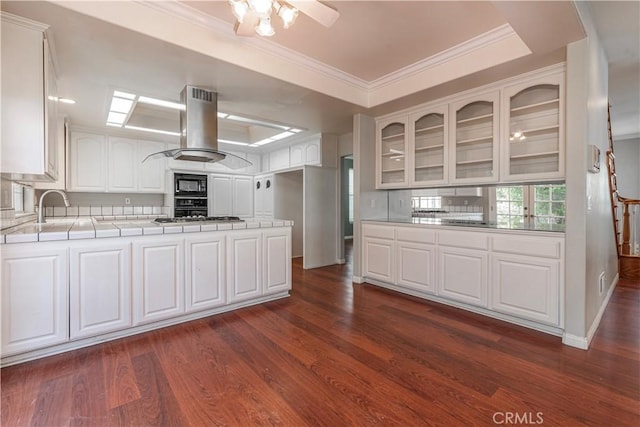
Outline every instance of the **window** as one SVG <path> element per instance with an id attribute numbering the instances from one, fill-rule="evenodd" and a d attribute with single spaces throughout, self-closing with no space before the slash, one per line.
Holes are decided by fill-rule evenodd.
<path id="1" fill-rule="evenodd" d="M 353 168 L 349 168 L 348 171 L 348 217 L 349 223 L 354 223 L 354 177 Z"/>
<path id="2" fill-rule="evenodd" d="M 565 200 L 566 188 L 565 184 L 544 184 L 540 185 L 500 187 L 496 187 L 496 220 L 498 225 L 506 227 L 515 227 L 527 224 L 543 225 L 564 224 L 565 220 Z"/>
<path id="3" fill-rule="evenodd" d="M 413 196 L 411 200 L 412 210 L 427 209 L 441 209 L 441 196 Z"/>

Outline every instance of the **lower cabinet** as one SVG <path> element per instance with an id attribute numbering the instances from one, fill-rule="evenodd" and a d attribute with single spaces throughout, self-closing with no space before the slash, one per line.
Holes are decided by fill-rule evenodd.
<path id="1" fill-rule="evenodd" d="M 184 243 L 183 239 L 168 240 L 165 236 L 156 238 L 147 238 L 133 243 L 133 266 L 132 270 L 133 284 L 133 315 L 134 325 L 146 323 L 178 316 L 184 312 L 184 298 L 183 253 Z"/>
<path id="2" fill-rule="evenodd" d="M 395 259 L 394 240 L 375 237 L 365 236 L 363 239 L 363 268 L 364 276 L 391 283 L 395 283 Z"/>
<path id="3" fill-rule="evenodd" d="M 438 295 L 462 302 L 483 307 L 487 307 L 487 279 L 488 253 L 479 250 L 451 247 L 440 247 L 438 257 L 439 261 L 438 265 L 439 269 Z"/>
<path id="4" fill-rule="evenodd" d="M 436 246 L 432 244 L 398 241 L 396 245 L 397 259 L 397 284 L 404 287 L 418 291 L 432 294 L 436 292 L 436 277 L 435 273 L 436 251 Z"/>
<path id="5" fill-rule="evenodd" d="M 262 235 L 263 243 L 263 294 L 269 294 L 281 292 L 291 289 L 291 228 L 284 229 L 265 230 Z"/>
<path id="6" fill-rule="evenodd" d="M 224 235 L 217 234 L 204 237 L 197 236 L 185 238 L 185 307 L 187 313 L 217 307 L 226 304 L 225 273 L 225 243 L 226 239 Z"/>
<path id="7" fill-rule="evenodd" d="M 560 283 L 560 264 L 559 260 L 508 254 L 493 254 L 492 259 L 492 288 L 491 309 L 500 312 L 547 324 L 558 325 L 560 309 L 559 303 Z"/>
<path id="8" fill-rule="evenodd" d="M 82 247 L 74 247 L 70 249 L 70 258 L 69 262 L 70 270 L 70 338 L 74 339 L 97 335 L 103 333 L 126 328 L 131 326 L 131 256 L 130 243 L 117 243 L 105 244 L 101 242 L 93 243 Z"/>
<path id="9" fill-rule="evenodd" d="M 229 234 L 227 240 L 227 272 L 228 302 L 232 303 L 251 299 L 262 295 L 261 258 L 262 251 L 261 242 L 261 232 L 258 230 L 249 230 L 245 231 L 239 231 Z"/>
<path id="10" fill-rule="evenodd" d="M 66 248 L 44 248 L 32 247 L 22 250 L 11 249 L 7 246 L 2 247 L 2 352 L 3 356 L 63 343 L 68 340 L 67 253 Z"/>

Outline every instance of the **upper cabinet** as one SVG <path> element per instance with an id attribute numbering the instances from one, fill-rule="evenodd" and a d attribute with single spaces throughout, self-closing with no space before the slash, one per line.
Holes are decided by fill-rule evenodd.
<path id="1" fill-rule="evenodd" d="M 165 187 L 166 159 L 155 159 L 142 163 L 146 155 L 165 150 L 166 144 L 161 142 L 138 140 L 80 132 L 72 132 L 69 148 L 68 172 L 69 180 L 67 187 L 69 191 L 92 192 L 139 193 L 164 193 Z"/>
<path id="2" fill-rule="evenodd" d="M 409 178 L 411 186 L 442 184 L 447 183 L 448 171 L 448 151 L 449 147 L 448 134 L 448 109 L 446 104 L 422 110 L 410 116 L 410 125 L 409 152 L 414 155 L 410 157 L 411 171 Z"/>
<path id="3" fill-rule="evenodd" d="M 278 148 L 272 151 L 264 153 L 263 158 L 264 165 L 263 170 L 272 172 L 275 171 L 301 167 L 305 165 L 327 167 L 333 168 L 337 167 L 337 136 L 328 134 L 317 134 L 311 136 L 288 147 Z"/>
<path id="4" fill-rule="evenodd" d="M 56 81 L 44 32 L 47 27 L 42 24 L 3 12 L 1 16 L 2 23 L 1 27 L 2 75 L 1 84 L 2 124 L 1 171 L 4 177 L 26 181 L 54 181 L 57 177 L 57 108 L 55 100 L 56 90 Z"/>
<path id="5" fill-rule="evenodd" d="M 495 91 L 462 100 L 450 105 L 451 117 L 451 135 L 452 139 L 451 160 L 452 169 L 450 179 L 450 184 L 487 183 L 496 182 L 498 178 L 498 153 L 499 117 L 498 112 L 499 92 Z"/>
<path id="6" fill-rule="evenodd" d="M 513 181 L 555 179 L 564 177 L 564 73 L 555 73 L 547 76 L 540 77 L 507 87 L 503 90 L 502 99 L 504 123 L 502 137 L 503 145 L 502 181 Z"/>
<path id="7" fill-rule="evenodd" d="M 534 182 L 563 179 L 565 175 L 564 110 L 564 64 L 560 64 L 522 75 L 400 112 L 387 115 L 376 119 L 376 188 L 418 188 L 491 184 L 502 182 Z"/>
<path id="8" fill-rule="evenodd" d="M 378 188 L 399 188 L 408 186 L 407 160 L 408 144 L 408 116 L 401 116 L 387 119 L 376 123 L 376 133 L 377 137 L 376 152 L 376 172 Z"/>

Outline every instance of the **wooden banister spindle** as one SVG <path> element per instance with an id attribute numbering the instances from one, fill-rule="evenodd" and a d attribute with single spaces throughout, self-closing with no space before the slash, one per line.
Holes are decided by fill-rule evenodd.
<path id="1" fill-rule="evenodd" d="M 630 223 L 629 204 L 624 203 L 623 208 L 623 221 L 622 244 L 621 253 L 624 255 L 630 255 Z"/>

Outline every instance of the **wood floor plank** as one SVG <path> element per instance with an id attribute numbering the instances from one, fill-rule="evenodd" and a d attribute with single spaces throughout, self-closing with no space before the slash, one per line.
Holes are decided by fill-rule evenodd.
<path id="1" fill-rule="evenodd" d="M 290 298 L 230 312 L 6 368 L 1 369 L 1 421 L 3 426 L 241 426 L 266 425 L 302 426 L 385 425 L 416 426 L 495 425 L 506 412 L 532 417 L 541 412 L 545 425 L 640 426 L 640 285 L 620 279 L 588 352 L 568 347 L 555 337 L 440 304 L 400 294 L 368 284 L 351 284 L 349 264 L 303 271 L 301 259 L 293 259 L 293 289 Z"/>

